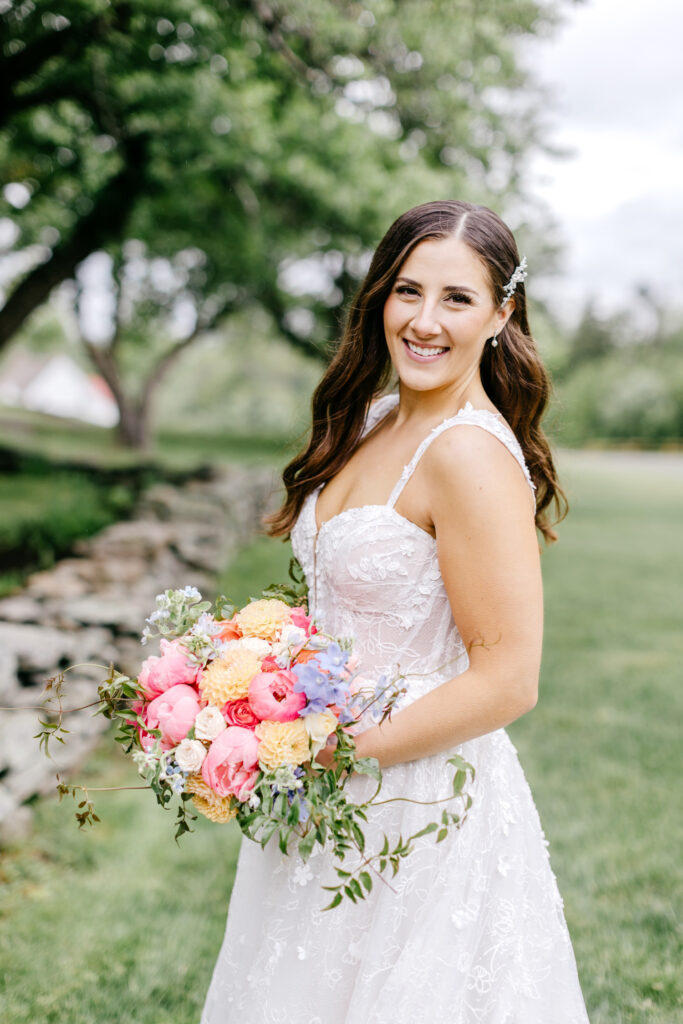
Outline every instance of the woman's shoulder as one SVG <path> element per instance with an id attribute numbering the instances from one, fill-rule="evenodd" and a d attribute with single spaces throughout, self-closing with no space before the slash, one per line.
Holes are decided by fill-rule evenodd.
<path id="1" fill-rule="evenodd" d="M 440 491 L 462 496 L 475 490 L 495 500 L 512 500 L 515 493 L 522 494 L 527 502 L 529 489 L 534 496 L 535 488 L 528 469 L 520 443 L 506 421 L 496 411 L 488 409 L 466 408 L 445 423 L 425 453 L 425 471 L 438 485 Z"/>

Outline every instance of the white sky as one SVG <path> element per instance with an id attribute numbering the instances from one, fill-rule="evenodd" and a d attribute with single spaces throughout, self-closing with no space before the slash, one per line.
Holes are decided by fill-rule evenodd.
<path id="1" fill-rule="evenodd" d="M 666 305 L 683 307 L 683 2 L 679 0 L 589 0 L 566 9 L 565 21 L 552 38 L 532 43 L 526 59 L 536 76 L 550 87 L 553 102 L 547 116 L 556 129 L 549 134 L 552 142 L 572 151 L 564 161 L 538 157 L 532 164 L 533 192 L 548 201 L 567 245 L 563 273 L 557 281 L 546 282 L 542 290 L 553 298 L 557 311 L 571 318 L 589 294 L 596 296 L 600 309 L 624 308 L 638 284 L 647 284 Z"/>

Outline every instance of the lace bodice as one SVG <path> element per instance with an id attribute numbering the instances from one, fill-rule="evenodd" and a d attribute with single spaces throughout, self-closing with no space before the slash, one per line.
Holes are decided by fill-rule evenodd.
<path id="1" fill-rule="evenodd" d="M 435 538 L 395 510 L 396 502 L 429 445 L 444 431 L 463 424 L 480 426 L 501 441 L 521 466 L 530 487 L 534 488 L 517 439 L 498 414 L 473 408 L 469 403 L 454 416 L 444 420 L 422 441 L 394 487 L 387 503 L 346 509 L 317 527 L 316 506 L 320 486 L 308 496 L 292 533 L 292 546 L 308 580 L 310 608 L 317 622 L 332 635 L 352 638 L 366 675 L 394 677 L 400 673 L 410 677 L 401 707 L 467 667 L 467 654 L 453 619 L 445 587 L 440 573 Z M 366 421 L 364 435 L 385 417 L 399 400 L 397 395 L 388 395 L 373 404 Z"/>

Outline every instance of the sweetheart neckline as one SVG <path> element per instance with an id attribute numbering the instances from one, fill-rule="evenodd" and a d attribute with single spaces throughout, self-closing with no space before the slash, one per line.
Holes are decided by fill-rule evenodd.
<path id="1" fill-rule="evenodd" d="M 312 499 L 312 515 L 316 541 L 327 525 L 351 513 L 356 513 L 372 509 L 386 510 L 392 515 L 416 530 L 436 544 L 436 537 L 410 519 L 403 515 L 388 503 L 371 503 L 359 506 L 353 506 L 344 509 L 324 521 L 318 526 L 316 511 L 317 499 L 323 486 L 322 484 L 308 496 Z"/>

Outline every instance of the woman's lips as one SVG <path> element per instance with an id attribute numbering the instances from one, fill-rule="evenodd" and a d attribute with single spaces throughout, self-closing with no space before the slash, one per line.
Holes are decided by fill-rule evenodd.
<path id="1" fill-rule="evenodd" d="M 448 352 L 448 347 L 445 346 L 423 345 L 410 341 L 404 338 L 403 341 L 404 347 L 408 357 L 418 362 L 424 363 L 436 361 Z"/>

